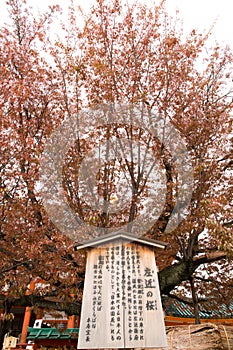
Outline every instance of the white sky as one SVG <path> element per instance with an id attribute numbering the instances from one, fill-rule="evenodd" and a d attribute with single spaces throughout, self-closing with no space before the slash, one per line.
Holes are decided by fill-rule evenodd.
<path id="1" fill-rule="evenodd" d="M 191 29 L 195 27 L 201 30 L 209 29 L 215 21 L 216 22 L 213 31 L 214 36 L 217 41 L 225 43 L 229 45 L 233 48 L 233 19 L 232 13 L 233 5 L 232 0 L 167 0 L 168 9 L 170 14 L 175 14 L 176 9 L 179 9 L 180 14 L 184 21 L 184 29 Z"/>
<path id="2" fill-rule="evenodd" d="M 217 42 L 229 44 L 233 49 L 233 23 L 232 19 L 233 15 L 232 12 L 233 4 L 232 0 L 167 0 L 167 7 L 168 13 L 175 16 L 177 8 L 179 9 L 180 15 L 183 19 L 184 29 L 189 31 L 194 27 L 202 31 L 209 29 L 214 22 L 216 22 L 213 32 L 213 38 L 217 39 Z M 58 4 L 62 7 L 66 6 L 67 2 L 66 0 L 28 0 L 29 4 L 40 9 L 44 9 L 51 4 Z M 5 0 L 0 0 L 0 22 L 1 24 L 6 17 L 6 11 Z M 75 0 L 74 2 L 79 4 L 86 9 L 87 9 L 94 0 Z M 144 1 L 151 2 L 147 0 L 141 0 Z M 158 3 L 158 0 L 154 1 Z"/>

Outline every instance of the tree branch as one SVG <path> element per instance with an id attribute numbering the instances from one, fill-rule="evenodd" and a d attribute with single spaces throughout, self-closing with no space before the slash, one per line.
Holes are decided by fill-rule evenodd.
<path id="1" fill-rule="evenodd" d="M 217 251 L 215 252 L 207 253 L 200 256 L 195 257 L 192 259 L 186 261 L 182 261 L 176 264 L 167 267 L 160 271 L 158 275 L 160 284 L 161 294 L 165 294 L 168 295 L 176 286 L 180 285 L 183 281 L 187 281 L 193 274 L 198 267 L 203 264 L 207 263 L 211 263 L 226 258 L 226 253 Z"/>

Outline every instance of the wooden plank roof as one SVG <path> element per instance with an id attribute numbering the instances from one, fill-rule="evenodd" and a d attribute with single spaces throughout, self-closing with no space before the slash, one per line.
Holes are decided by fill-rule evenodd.
<path id="1" fill-rule="evenodd" d="M 77 250 L 94 247 L 112 242 L 121 239 L 128 242 L 134 242 L 155 248 L 165 249 L 167 245 L 166 243 L 156 240 L 154 240 L 137 235 L 127 232 L 118 231 L 118 232 L 108 234 L 97 237 L 91 240 L 86 241 L 81 244 L 76 243 L 75 245 L 75 249 Z"/>

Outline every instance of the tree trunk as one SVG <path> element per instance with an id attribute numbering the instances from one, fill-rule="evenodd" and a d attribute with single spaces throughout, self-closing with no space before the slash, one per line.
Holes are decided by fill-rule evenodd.
<path id="1" fill-rule="evenodd" d="M 9 322 L 5 316 L 6 315 L 10 313 L 11 305 L 7 300 L 4 300 L 3 305 L 3 317 L 1 321 L 0 319 L 0 348 L 1 350 L 3 346 L 4 338 L 5 334 L 6 334 L 10 331 L 9 326 Z"/>
<path id="2" fill-rule="evenodd" d="M 6 320 L 2 319 L 4 320 L 0 320 L 0 348 L 1 350 L 3 346 L 4 338 L 5 334 L 7 333 Z"/>
<path id="3" fill-rule="evenodd" d="M 178 285 L 182 282 L 186 280 L 189 280 L 190 275 L 195 271 L 195 268 L 191 261 L 182 261 L 182 262 L 169 266 L 162 270 L 158 274 L 161 292 L 161 294 L 168 294 Z"/>
<path id="4" fill-rule="evenodd" d="M 200 319 L 199 310 L 198 299 L 196 293 L 194 281 L 193 277 L 191 275 L 190 280 L 191 291 L 192 297 L 194 310 L 195 322 L 196 324 L 200 324 Z"/>

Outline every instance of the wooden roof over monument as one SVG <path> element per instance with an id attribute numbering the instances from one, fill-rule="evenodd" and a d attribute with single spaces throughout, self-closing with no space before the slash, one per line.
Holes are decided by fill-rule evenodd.
<path id="1" fill-rule="evenodd" d="M 135 242 L 143 245 L 153 247 L 151 248 L 156 248 L 165 249 L 167 245 L 166 243 L 157 240 L 153 240 L 148 238 L 143 237 L 127 232 L 118 231 L 118 232 L 108 234 L 86 241 L 81 244 L 75 244 L 75 249 L 78 250 L 86 248 L 96 247 L 102 245 L 118 240 L 123 240 L 127 242 Z"/>

